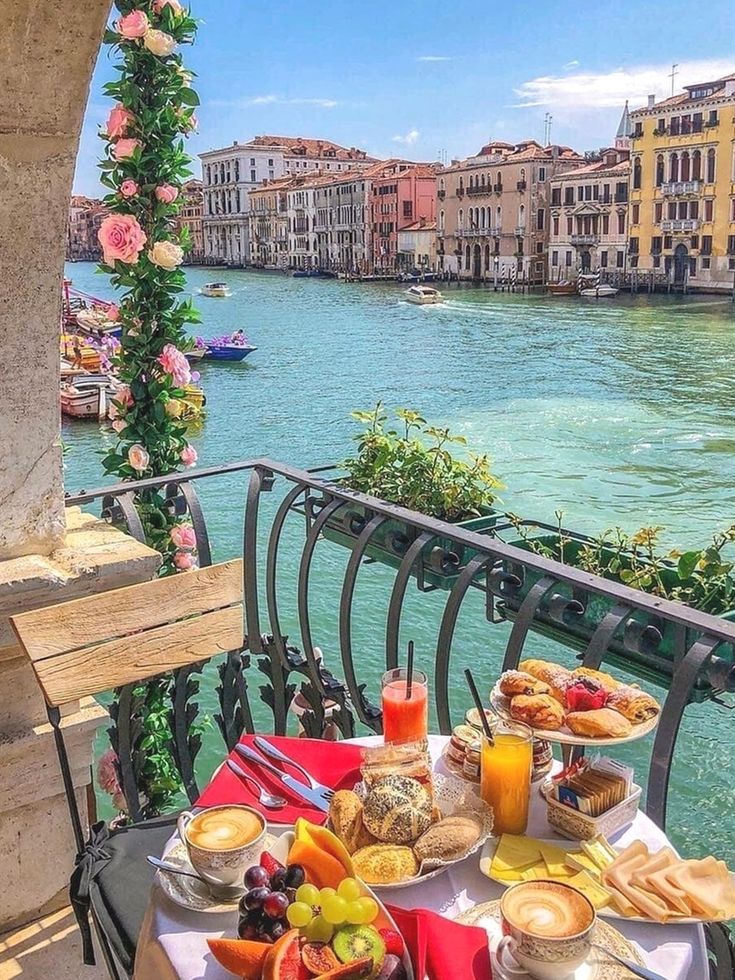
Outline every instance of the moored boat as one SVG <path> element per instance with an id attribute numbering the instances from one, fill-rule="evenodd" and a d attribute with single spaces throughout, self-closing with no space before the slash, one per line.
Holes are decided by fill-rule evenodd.
<path id="1" fill-rule="evenodd" d="M 208 344 L 204 359 L 207 360 L 232 361 L 241 361 L 258 348 L 245 344 L 234 344 L 230 343 L 218 344 Z"/>
<path id="2" fill-rule="evenodd" d="M 203 285 L 200 290 L 201 295 L 213 298 L 225 298 L 230 296 L 231 292 L 227 284 L 222 282 L 214 282 Z"/>
<path id="3" fill-rule="evenodd" d="M 563 280 L 555 283 L 548 283 L 547 286 L 548 292 L 552 295 L 576 295 L 578 291 L 577 284 L 568 280 Z"/>
<path id="4" fill-rule="evenodd" d="M 422 285 L 413 285 L 404 294 L 407 301 L 417 305 L 431 305 L 443 303 L 444 298 L 441 292 L 435 288 Z"/>
<path id="5" fill-rule="evenodd" d="M 62 381 L 60 388 L 60 401 L 62 414 L 75 418 L 102 419 L 107 417 L 110 399 L 114 397 L 119 385 L 115 380 L 105 374 L 82 374 L 69 381 Z"/>
<path id="6" fill-rule="evenodd" d="M 584 297 L 593 298 L 607 298 L 615 296 L 619 293 L 619 289 L 607 284 L 599 284 L 599 285 L 587 287 L 580 290 L 580 295 Z"/>

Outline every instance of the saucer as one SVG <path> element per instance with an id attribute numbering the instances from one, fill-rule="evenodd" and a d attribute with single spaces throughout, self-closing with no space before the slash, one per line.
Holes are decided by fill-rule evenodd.
<path id="1" fill-rule="evenodd" d="M 231 913 L 237 909 L 240 897 L 244 892 L 230 900 L 214 897 L 205 882 L 185 876 L 158 870 L 156 874 L 156 880 L 164 893 L 172 902 L 191 911 L 213 913 Z M 177 840 L 164 856 L 166 861 L 188 871 L 194 871 L 185 846 L 181 841 Z M 268 833 L 264 843 L 264 850 L 272 850 L 277 841 L 276 837 Z"/>
<path id="2" fill-rule="evenodd" d="M 533 974 L 511 973 L 502 970 L 495 955 L 495 950 L 502 935 L 500 920 L 500 901 L 496 900 L 475 906 L 456 917 L 455 921 L 484 928 L 488 934 L 494 976 L 499 980 L 519 980 L 525 976 L 533 980 Z M 592 949 L 587 960 L 573 972 L 569 974 L 568 980 L 629 980 L 630 974 L 626 967 L 609 958 L 601 951 Z M 637 950 L 622 934 L 608 923 L 598 919 L 592 940 L 611 952 L 642 966 L 646 965 Z"/>

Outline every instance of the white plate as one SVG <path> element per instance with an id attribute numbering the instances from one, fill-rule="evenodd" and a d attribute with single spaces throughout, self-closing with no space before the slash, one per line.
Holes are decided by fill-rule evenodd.
<path id="1" fill-rule="evenodd" d="M 592 745 L 615 745 L 630 742 L 646 736 L 656 728 L 660 719 L 660 712 L 645 722 L 633 726 L 632 732 L 628 736 L 618 737 L 588 737 L 575 735 L 565 726 L 558 730 L 549 730 L 531 727 L 536 737 L 554 743 L 579 746 Z M 509 698 L 499 691 L 499 680 L 491 691 L 490 698 L 492 707 L 505 718 L 513 720 L 509 710 Z"/>
<path id="2" fill-rule="evenodd" d="M 626 916 L 615 910 L 612 906 L 608 905 L 597 910 L 598 916 L 620 920 L 626 922 L 639 922 L 657 925 L 681 925 L 700 924 L 711 921 L 719 921 L 704 918 L 673 916 L 664 923 L 659 923 L 655 920 L 640 916 Z M 499 837 L 493 837 L 485 843 L 480 856 L 480 871 L 497 884 L 504 888 L 508 888 L 511 884 L 497 879 L 489 873 L 493 857 L 500 841 Z M 546 839 L 536 838 L 542 843 L 562 849 L 570 853 L 581 853 L 581 848 L 575 847 L 567 840 L 558 838 L 554 839 Z M 625 849 L 611 845 L 618 855 Z M 730 875 L 735 887 L 735 872 L 731 872 Z"/>

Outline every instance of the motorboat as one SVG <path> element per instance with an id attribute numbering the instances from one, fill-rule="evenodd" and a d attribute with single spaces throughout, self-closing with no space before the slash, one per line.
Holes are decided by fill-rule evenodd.
<path id="1" fill-rule="evenodd" d="M 615 296 L 619 293 L 619 289 L 607 284 L 600 284 L 595 286 L 591 286 L 580 289 L 580 294 L 582 297 L 595 298 L 607 298 Z"/>
<path id="2" fill-rule="evenodd" d="M 110 319 L 106 310 L 101 307 L 94 307 L 78 310 L 75 315 L 76 325 L 80 332 L 88 336 L 99 338 L 106 336 L 120 336 L 122 329 L 121 325 L 115 320 Z"/>
<path id="3" fill-rule="evenodd" d="M 444 300 L 442 293 L 437 289 L 423 285 L 413 285 L 404 294 L 407 301 L 417 305 L 433 305 L 442 303 Z"/>
<path id="4" fill-rule="evenodd" d="M 207 360 L 230 361 L 241 361 L 258 348 L 249 344 L 235 343 L 209 343 L 203 358 Z"/>
<path id="5" fill-rule="evenodd" d="M 231 296 L 231 292 L 227 284 L 222 282 L 214 282 L 203 285 L 200 290 L 201 295 L 214 298 L 225 298 Z"/>
<path id="6" fill-rule="evenodd" d="M 106 374 L 82 374 L 71 380 L 61 382 L 60 389 L 60 401 L 62 414 L 75 418 L 97 419 L 101 420 L 107 418 L 110 400 L 115 397 L 120 384 Z"/>
<path id="7" fill-rule="evenodd" d="M 567 280 L 562 280 L 555 283 L 548 283 L 547 286 L 548 290 L 551 295 L 576 295 L 578 291 L 577 283 Z"/>

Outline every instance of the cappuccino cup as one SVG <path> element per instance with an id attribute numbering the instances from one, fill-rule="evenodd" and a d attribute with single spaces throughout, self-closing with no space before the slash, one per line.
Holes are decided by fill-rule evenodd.
<path id="1" fill-rule="evenodd" d="M 519 883 L 509 888 L 503 895 L 500 905 L 502 936 L 495 954 L 501 969 L 510 974 L 530 975 L 539 980 L 565 980 L 586 961 L 590 953 L 592 935 L 596 922 L 596 912 L 591 902 L 580 891 L 569 885 L 554 881 L 539 880 Z"/>
<path id="2" fill-rule="evenodd" d="M 236 805 L 223 805 L 205 809 L 195 814 L 189 811 L 181 812 L 177 822 L 178 833 L 186 848 L 193 868 L 209 886 L 213 894 L 231 892 L 234 887 L 244 891 L 244 872 L 253 864 L 257 862 L 263 850 L 266 833 L 266 824 L 262 815 L 251 807 Z"/>

